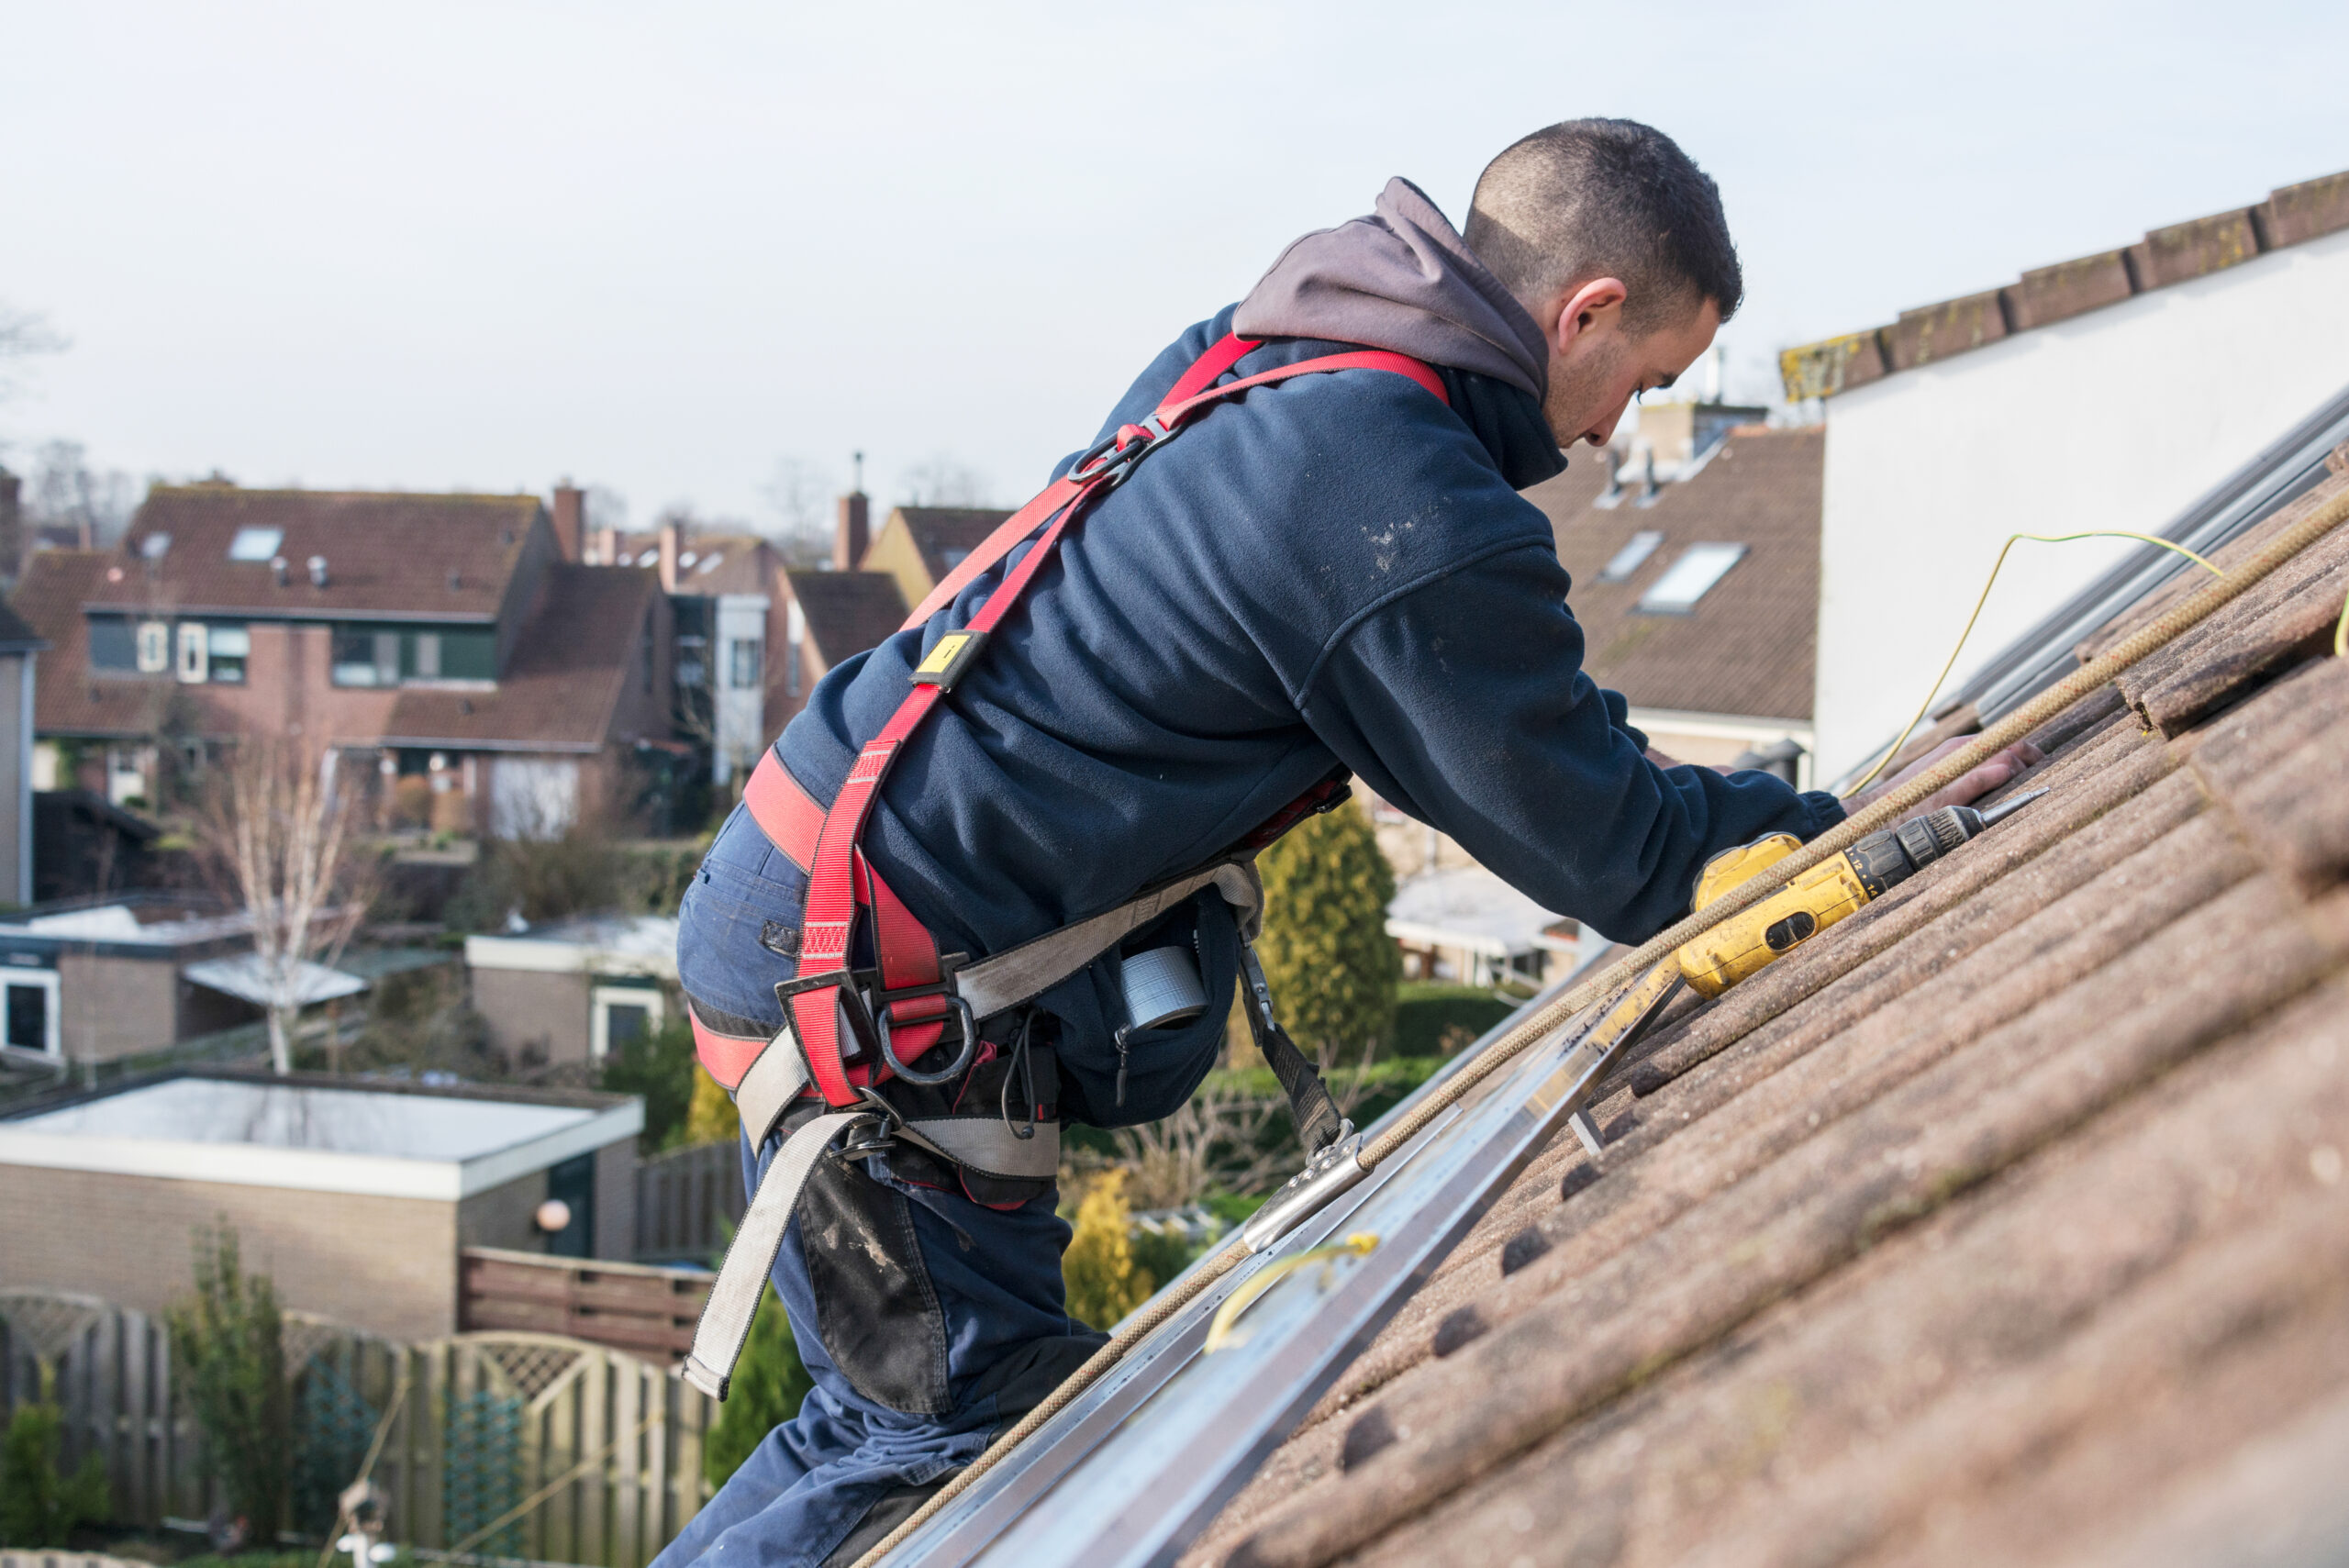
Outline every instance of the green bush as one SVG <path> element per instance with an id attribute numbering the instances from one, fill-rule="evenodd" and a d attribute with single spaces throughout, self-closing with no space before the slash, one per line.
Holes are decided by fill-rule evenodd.
<path id="1" fill-rule="evenodd" d="M 1155 1292 L 1156 1278 L 1138 1265 L 1133 1251 L 1130 1210 L 1123 1191 L 1127 1171 L 1113 1168 L 1096 1178 L 1076 1208 L 1073 1237 L 1062 1259 L 1068 1315 L 1094 1328 L 1106 1330 Z"/>
<path id="2" fill-rule="evenodd" d="M 813 1384 L 797 1353 L 788 1318 L 771 1284 L 763 1294 L 718 1418 L 705 1438 L 705 1475 L 713 1485 L 723 1485 L 775 1427 L 794 1418 Z"/>
<path id="3" fill-rule="evenodd" d="M 106 1522 L 110 1513 L 109 1485 L 102 1460 L 93 1452 L 69 1478 L 61 1476 L 58 1466 L 61 1452 L 63 1418 L 61 1407 L 47 1399 L 49 1379 L 44 1367 L 44 1399 L 17 1406 L 0 1441 L 0 1547 L 39 1550 L 63 1547 L 77 1526 Z"/>
<path id="4" fill-rule="evenodd" d="M 1451 1056 L 1473 1042 L 1515 1009 L 1516 1004 L 1483 988 L 1441 982 L 1405 983 L 1399 989 L 1394 1033 L 1395 1053 L 1406 1057 Z"/>
<path id="5" fill-rule="evenodd" d="M 282 1313 L 270 1278 L 242 1273 L 237 1232 L 223 1219 L 216 1228 L 199 1228 L 195 1236 L 195 1293 L 171 1308 L 168 1317 L 175 1378 L 204 1433 L 206 1466 L 221 1485 L 230 1514 L 245 1521 L 247 1540 L 274 1541 L 285 1519 L 288 1458 L 294 1451 L 290 1391 L 284 1363 Z"/>
<path id="6" fill-rule="evenodd" d="M 607 1056 L 598 1082 L 606 1092 L 639 1095 L 644 1101 L 644 1125 L 639 1140 L 639 1150 L 649 1154 L 684 1142 L 696 1089 L 696 1055 L 690 1024 L 681 1010 L 656 1029 L 629 1040 Z"/>
<path id="7" fill-rule="evenodd" d="M 1386 930 L 1386 913 L 1395 891 L 1393 873 L 1364 812 L 1349 803 L 1300 824 L 1265 851 L 1259 861 L 1267 895 L 1265 924 L 1258 950 L 1282 1024 L 1303 1049 L 1334 1062 L 1358 1059 L 1375 1046 L 1391 1041 L 1400 967 L 1399 951 Z"/>

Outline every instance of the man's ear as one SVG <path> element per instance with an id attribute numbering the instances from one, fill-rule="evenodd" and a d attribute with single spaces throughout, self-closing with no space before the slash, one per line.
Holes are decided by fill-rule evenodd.
<path id="1" fill-rule="evenodd" d="M 1620 309 L 1629 294 L 1627 288 L 1619 278 L 1606 276 L 1588 281 L 1569 291 L 1562 297 L 1552 335 L 1553 348 L 1564 352 L 1573 340 L 1594 328 L 1620 319 Z"/>

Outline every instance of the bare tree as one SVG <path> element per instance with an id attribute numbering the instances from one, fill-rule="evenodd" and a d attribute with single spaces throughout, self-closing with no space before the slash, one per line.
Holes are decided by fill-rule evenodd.
<path id="1" fill-rule="evenodd" d="M 105 547 L 120 537 L 135 506 L 136 485 L 130 475 L 120 469 L 99 471 L 90 465 L 83 444 L 59 439 L 43 444 L 38 454 L 38 466 L 28 507 L 37 525 L 74 528 L 79 548 L 85 550 Z"/>
<path id="2" fill-rule="evenodd" d="M 906 505 L 930 506 L 984 506 L 989 504 L 991 484 L 980 470 L 941 450 L 907 468 L 902 479 L 907 496 Z"/>
<path id="3" fill-rule="evenodd" d="M 251 921 L 256 971 L 264 999 L 273 1066 L 279 1074 L 291 1071 L 294 1029 L 310 986 L 313 964 L 332 967 L 349 940 L 364 906 L 353 882 L 347 831 L 356 812 L 338 774 L 332 751 L 315 760 L 273 738 L 241 741 L 217 773 L 201 819 L 202 842 L 243 901 Z"/>
<path id="4" fill-rule="evenodd" d="M 798 568 L 815 567 L 831 556 L 829 507 L 834 485 L 829 473 L 797 458 L 779 458 L 761 493 L 777 527 L 767 531 L 788 566 Z"/>

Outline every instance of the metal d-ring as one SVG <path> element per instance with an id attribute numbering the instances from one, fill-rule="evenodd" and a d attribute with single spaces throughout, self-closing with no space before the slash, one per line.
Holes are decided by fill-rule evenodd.
<path id="1" fill-rule="evenodd" d="M 950 991 L 942 995 L 962 1026 L 961 1050 L 949 1066 L 933 1073 L 915 1072 L 897 1058 L 892 1042 L 889 1009 L 885 1004 L 877 1010 L 878 1040 L 882 1057 L 895 1074 L 907 1082 L 918 1085 L 935 1085 L 953 1080 L 967 1069 L 975 1053 L 978 1033 L 973 1010 L 966 999 Z"/>

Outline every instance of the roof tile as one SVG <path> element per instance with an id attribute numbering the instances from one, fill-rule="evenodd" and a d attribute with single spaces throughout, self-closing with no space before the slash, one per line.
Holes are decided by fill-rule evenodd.
<path id="1" fill-rule="evenodd" d="M 1893 370 L 1908 370 L 1995 341 L 2008 334 L 1998 290 L 1992 290 L 1902 312 L 1895 324 L 1884 331 Z"/>
<path id="2" fill-rule="evenodd" d="M 128 568 L 121 585 L 98 584 L 94 602 L 134 610 L 160 605 L 193 611 L 222 610 L 257 616 L 388 615 L 481 621 L 494 618 L 543 506 L 536 496 L 264 491 L 217 484 L 153 487 L 133 518 L 116 561 Z M 290 565 L 285 585 L 275 584 L 268 559 L 231 561 L 228 547 L 243 528 L 275 529 L 281 537 L 274 551 Z M 326 561 L 328 587 L 312 587 L 306 564 L 314 555 Z M 151 561 L 143 553 L 158 535 L 168 542 Z"/>
<path id="3" fill-rule="evenodd" d="M 2013 331 L 2021 331 L 2063 320 L 2126 299 L 2133 291 L 2126 250 L 2115 250 L 2024 272 L 2019 283 L 2003 290 Z"/>
<path id="4" fill-rule="evenodd" d="M 897 630 L 909 610 L 894 577 L 882 572 L 791 571 L 785 575 L 805 616 L 807 634 L 828 668 L 879 644 Z"/>
<path id="5" fill-rule="evenodd" d="M 2349 984 L 2349 661 L 2318 658 L 2234 680 L 2214 717 L 2165 737 L 2107 688 L 2040 731 L 2047 798 L 1727 994 L 1661 1025 L 1594 1109 L 1614 1139 L 1596 1160 L 1564 1137 L 1533 1162 L 1192 1550 L 1187 1562 L 1294 1565 L 1494 1562 L 1518 1540 L 1536 1561 L 1772 1563 L 2049 1560 L 2134 1539 L 2169 1497 L 2199 1497 L 2200 1562 L 2228 1562 L 2248 1525 L 2312 1519 L 2334 1479 L 2320 1465 L 2254 1489 L 2227 1483 L 2237 1456 L 2271 1451 L 2310 1411 L 2349 1430 L 2348 1053 L 2338 1049 Z M 2214 628 L 2172 678 L 2237 667 L 2276 616 L 2342 595 L 2317 558 L 2343 544 L 2344 528 L 2277 577 L 2275 601 Z"/>
<path id="6" fill-rule="evenodd" d="M 2222 213 L 2153 230 L 2129 250 L 2142 289 L 2152 289 L 2186 282 L 2254 259 L 2262 250 L 2253 220 L 2254 207 Z"/>

